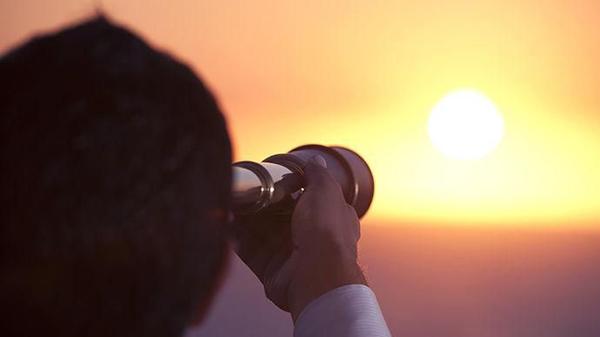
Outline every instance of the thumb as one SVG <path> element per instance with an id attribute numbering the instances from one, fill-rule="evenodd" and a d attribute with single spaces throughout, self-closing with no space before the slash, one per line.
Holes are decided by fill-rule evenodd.
<path id="1" fill-rule="evenodd" d="M 323 157 L 319 155 L 315 155 L 309 159 L 307 163 L 304 168 L 304 175 L 305 183 L 306 187 L 310 188 L 314 186 L 325 185 L 331 184 L 332 182 L 338 184 L 333 177 L 327 169 L 327 165 L 326 161 Z"/>

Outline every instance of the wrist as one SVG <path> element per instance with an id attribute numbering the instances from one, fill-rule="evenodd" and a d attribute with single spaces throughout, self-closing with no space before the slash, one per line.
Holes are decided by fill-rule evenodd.
<path id="1" fill-rule="evenodd" d="M 339 247 L 327 247 L 329 248 L 314 249 L 309 252 L 299 254 L 298 259 L 298 264 L 288 290 L 289 309 L 294 321 L 309 303 L 329 291 L 342 286 L 352 284 L 367 284 L 365 277 L 357 261 L 356 250 L 348 249 L 342 249 Z"/>

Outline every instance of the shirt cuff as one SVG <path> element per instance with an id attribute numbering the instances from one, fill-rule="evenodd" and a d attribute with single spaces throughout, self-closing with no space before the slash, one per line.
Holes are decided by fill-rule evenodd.
<path id="1" fill-rule="evenodd" d="M 307 305 L 297 319 L 294 331 L 294 337 L 392 337 L 386 324 L 374 293 L 368 286 L 361 284 L 353 284 L 336 288 L 322 295 Z"/>

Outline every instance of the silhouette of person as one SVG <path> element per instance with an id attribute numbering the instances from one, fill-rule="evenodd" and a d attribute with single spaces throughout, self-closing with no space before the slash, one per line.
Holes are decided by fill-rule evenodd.
<path id="1" fill-rule="evenodd" d="M 157 52 L 132 33 L 113 24 L 101 16 L 55 33 L 35 38 L 0 57 L 1 156 L 0 287 L 2 336 L 180 336 L 186 327 L 201 320 L 215 292 L 228 258 L 227 245 L 231 182 L 231 148 L 225 120 L 212 94 L 191 70 L 165 53 Z M 290 223 L 279 226 L 288 230 L 266 231 L 267 218 L 243 218 L 234 231 L 241 257 L 263 282 L 267 296 L 279 307 L 291 313 L 296 325 L 295 336 L 390 336 L 374 296 L 367 286 L 356 259 L 360 225 L 353 209 L 346 204 L 336 182 L 322 166 L 322 158 L 316 158 L 306 166 L 306 190 L 298 202 Z"/>

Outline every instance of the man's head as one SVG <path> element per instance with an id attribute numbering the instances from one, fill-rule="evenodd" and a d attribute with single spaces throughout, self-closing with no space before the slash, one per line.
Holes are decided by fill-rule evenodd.
<path id="1" fill-rule="evenodd" d="M 226 256 L 223 226 L 229 203 L 231 150 L 224 120 L 212 95 L 190 69 L 166 55 L 155 51 L 136 36 L 101 17 L 52 35 L 38 37 L 0 58 L 0 197 L 0 271 L 0 298 L 3 335 L 29 335 L 176 336 L 193 319 L 196 312 L 208 303 Z"/>

